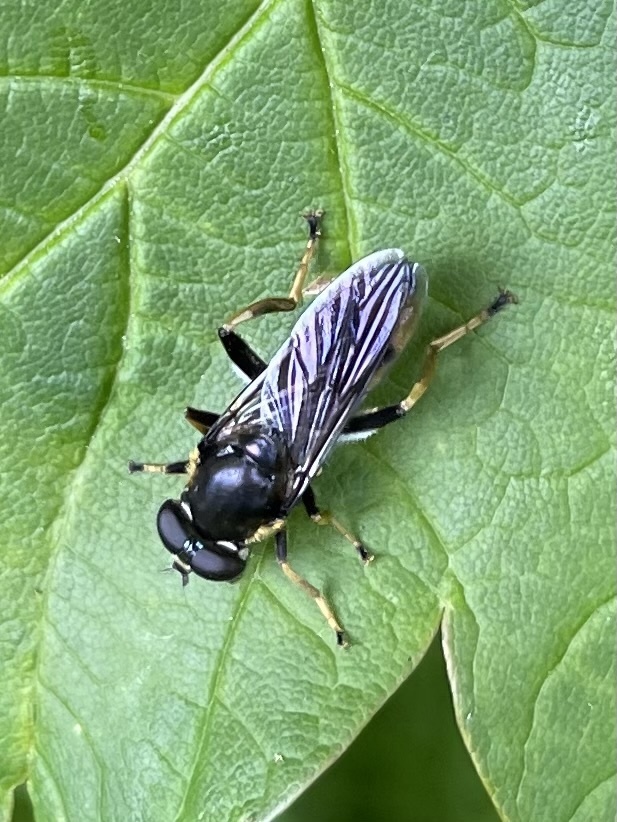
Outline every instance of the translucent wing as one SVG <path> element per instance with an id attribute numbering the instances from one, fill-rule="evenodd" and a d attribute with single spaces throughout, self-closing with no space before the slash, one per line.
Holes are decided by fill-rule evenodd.
<path id="1" fill-rule="evenodd" d="M 362 401 L 376 372 L 382 364 L 390 343 L 402 320 L 418 309 L 422 296 L 417 289 L 427 289 L 424 273 L 418 264 L 408 262 L 400 249 L 388 249 L 363 258 L 338 277 L 318 296 L 297 321 L 289 338 L 274 356 L 265 371 L 239 395 L 222 417 L 217 428 L 227 430 L 238 424 L 260 424 L 266 429 L 279 431 L 286 444 L 294 471 L 285 502 L 286 509 L 291 508 L 319 469 L 349 417 Z"/>

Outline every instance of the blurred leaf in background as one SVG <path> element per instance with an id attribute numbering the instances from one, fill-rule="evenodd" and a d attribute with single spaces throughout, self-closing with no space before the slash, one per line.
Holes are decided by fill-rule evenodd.
<path id="1" fill-rule="evenodd" d="M 0 519 L 2 559 L 0 578 L 0 819 L 10 819 L 14 786 L 27 782 L 37 820 L 259 820 L 279 812 L 343 751 L 423 656 L 442 619 L 448 673 L 461 734 L 493 802 L 506 820 L 607 821 L 614 818 L 615 721 L 614 420 L 614 197 L 613 8 L 606 0 L 426 4 L 291 0 L 189 4 L 7 0 L 0 21 L 0 408 Z M 300 210 L 319 205 L 328 211 L 319 269 L 334 273 L 376 247 L 400 246 L 429 270 L 431 296 L 420 334 L 376 394 L 375 402 L 398 400 L 417 375 L 424 345 L 485 306 L 501 283 L 517 292 L 522 303 L 445 354 L 434 385 L 409 418 L 357 447 L 337 450 L 316 486 L 317 498 L 364 538 L 379 560 L 364 570 L 335 535 L 317 531 L 299 512 L 291 518 L 291 555 L 298 570 L 326 591 L 355 643 L 349 653 L 338 653 L 315 605 L 281 578 L 270 544 L 260 545 L 239 585 L 180 584 L 159 571 L 167 562 L 154 530 L 158 505 L 181 488 L 181 479 L 126 476 L 127 459 L 183 459 L 196 440 L 181 417 L 186 404 L 222 410 L 239 388 L 216 338 L 216 326 L 247 301 L 286 292 L 303 243 Z M 265 357 L 287 336 L 289 318 L 269 316 L 247 328 L 247 337 Z"/>
<path id="2" fill-rule="evenodd" d="M 421 822 L 496 822 L 499 818 L 474 770 L 455 723 L 450 692 L 439 637 L 436 637 L 419 666 L 374 718 L 341 758 L 279 818 L 280 822 L 307 822 L 318 819 L 322 822 L 378 822 L 389 820 Z"/>

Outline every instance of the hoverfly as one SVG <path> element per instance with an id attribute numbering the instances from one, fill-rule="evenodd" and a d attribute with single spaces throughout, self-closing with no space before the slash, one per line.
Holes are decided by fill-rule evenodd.
<path id="1" fill-rule="evenodd" d="M 410 338 L 418 322 L 427 291 L 427 276 L 422 266 L 408 260 L 400 249 L 386 249 L 366 256 L 330 282 L 317 279 L 307 290 L 303 290 L 321 233 L 322 210 L 304 214 L 309 230 L 307 245 L 288 297 L 263 299 L 238 312 L 217 332 L 229 358 L 251 380 L 222 414 L 187 407 L 186 418 L 203 436 L 188 459 L 168 464 L 129 463 L 129 470 L 188 475 L 188 480 L 179 500 L 165 500 L 158 513 L 157 529 L 165 548 L 174 555 L 173 568 L 180 572 L 185 585 L 190 573 L 215 581 L 232 581 L 244 572 L 251 544 L 274 535 L 277 561 L 287 577 L 304 589 L 315 601 L 336 635 L 338 645 L 346 645 L 343 629 L 320 591 L 295 572 L 288 563 L 286 520 L 292 508 L 301 502 L 313 521 L 332 526 L 355 547 L 364 564 L 373 559 L 364 545 L 333 517 L 318 510 L 311 484 L 336 442 L 352 435 L 366 435 L 404 416 L 424 394 L 433 375 L 438 353 L 517 300 L 511 292 L 502 290 L 490 306 L 459 327 L 429 343 L 422 375 L 401 403 L 360 412 L 359 408 L 367 393 Z M 293 310 L 301 303 L 303 294 L 318 294 L 293 327 L 290 336 L 267 365 L 233 329 L 242 322 L 267 313 Z"/>

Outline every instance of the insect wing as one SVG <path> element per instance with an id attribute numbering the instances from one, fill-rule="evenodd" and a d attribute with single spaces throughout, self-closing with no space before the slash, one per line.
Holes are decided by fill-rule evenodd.
<path id="1" fill-rule="evenodd" d="M 288 341 L 273 358 L 263 375 L 261 391 L 261 419 L 279 430 L 286 440 L 292 463 L 297 467 L 285 506 L 290 508 L 302 493 L 323 462 L 349 417 L 361 402 L 375 373 L 383 361 L 391 338 L 415 288 L 417 264 L 409 263 L 399 249 L 389 249 L 369 256 L 357 262 L 328 286 L 298 320 Z"/>

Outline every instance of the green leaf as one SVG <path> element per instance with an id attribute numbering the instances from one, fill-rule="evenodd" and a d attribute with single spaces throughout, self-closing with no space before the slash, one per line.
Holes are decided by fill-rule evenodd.
<path id="1" fill-rule="evenodd" d="M 34 7 L 8 0 L 0 25 L 0 209 L 3 244 L 0 255 L 2 573 L 1 580 L 0 806 L 8 819 L 14 786 L 27 780 L 37 819 L 250 820 L 271 817 L 335 759 L 421 658 L 444 615 L 445 647 L 459 727 L 489 792 L 504 819 L 607 820 L 614 818 L 614 405 L 612 397 L 614 190 L 612 79 L 614 25 L 609 2 L 430 4 L 290 0 L 165 5 L 39 2 Z M 247 576 L 235 587 L 193 582 L 185 592 L 167 575 L 153 520 L 161 500 L 180 491 L 179 479 L 126 475 L 127 459 L 181 459 L 196 443 L 181 414 L 187 403 L 221 411 L 238 390 L 214 331 L 229 314 L 258 297 L 286 292 L 303 245 L 300 211 L 309 205 L 328 209 L 319 268 L 332 273 L 377 247 L 400 246 L 429 269 L 431 298 L 418 339 L 377 392 L 376 401 L 398 400 L 419 374 L 423 344 L 477 312 L 503 283 L 516 291 L 522 303 L 444 354 L 431 389 L 409 418 L 363 444 L 336 452 L 315 487 L 320 499 L 373 548 L 379 560 L 364 570 L 336 534 L 314 529 L 299 512 L 291 517 L 291 558 L 298 571 L 325 590 L 354 641 L 349 653 L 340 652 L 314 604 L 281 576 L 269 542 L 256 548 Z M 274 316 L 247 326 L 246 338 L 267 356 L 288 333 L 288 317 Z"/>
<path id="2" fill-rule="evenodd" d="M 381 822 L 385 820 L 421 820 L 425 822 L 460 822 L 467 819 L 476 822 L 498 822 L 499 817 L 473 766 L 454 719 L 451 695 L 441 645 L 441 637 L 438 633 L 420 664 L 331 768 L 279 817 L 281 822 L 358 822 Z"/>

